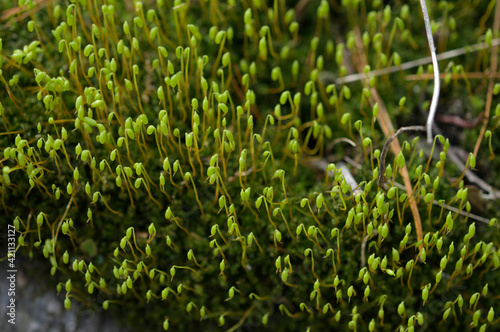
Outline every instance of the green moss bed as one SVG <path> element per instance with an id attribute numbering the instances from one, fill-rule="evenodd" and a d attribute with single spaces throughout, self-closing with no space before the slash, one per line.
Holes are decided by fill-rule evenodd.
<path id="1" fill-rule="evenodd" d="M 136 330 L 213 331 L 452 331 L 471 329 L 494 331 L 500 329 L 500 265 L 498 209 L 500 178 L 500 150 L 497 63 L 496 1 L 428 1 L 428 6 L 437 54 L 458 50 L 440 58 L 441 92 L 432 143 L 428 145 L 423 132 L 406 132 L 396 138 L 385 159 L 381 152 L 390 135 L 404 125 L 424 125 L 433 91 L 432 69 L 419 1 L 341 0 L 240 0 L 147 0 L 141 1 L 93 0 L 0 1 L 0 144 L 1 230 L 14 226 L 17 254 L 43 263 L 35 274 L 65 296 L 64 305 L 70 311 L 73 303 L 115 313 L 123 323 Z"/>

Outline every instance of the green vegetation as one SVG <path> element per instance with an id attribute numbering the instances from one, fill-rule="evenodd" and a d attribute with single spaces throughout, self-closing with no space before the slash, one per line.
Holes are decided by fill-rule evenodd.
<path id="1" fill-rule="evenodd" d="M 431 61 L 414 62 L 429 55 L 419 1 L 344 0 L 340 1 L 185 0 L 129 1 L 100 0 L 42 1 L 21 0 L 1 12 L 0 69 L 0 147 L 2 231 L 12 222 L 17 232 L 18 254 L 46 262 L 47 270 L 38 272 L 66 296 L 64 304 L 68 311 L 76 300 L 95 309 L 118 312 L 125 323 L 145 330 L 224 330 L 323 331 L 327 330 L 382 331 L 444 330 L 477 327 L 480 331 L 497 329 L 500 324 L 500 226 L 495 216 L 500 187 L 499 134 L 500 106 L 495 105 L 500 86 L 496 84 L 499 12 L 494 0 L 429 1 L 428 6 L 437 53 L 459 49 L 440 61 L 442 80 L 436 131 L 432 144 L 426 144 L 416 130 L 392 137 L 399 127 L 425 124 L 433 89 Z M 468 129 L 463 122 L 478 117 L 478 125 Z M 389 138 L 387 158 L 381 152 Z"/>

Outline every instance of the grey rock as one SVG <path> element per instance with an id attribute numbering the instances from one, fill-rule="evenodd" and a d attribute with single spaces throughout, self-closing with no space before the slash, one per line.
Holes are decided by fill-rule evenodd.
<path id="1" fill-rule="evenodd" d="M 18 255 L 16 255 L 16 268 L 17 266 L 15 295 L 16 311 L 16 325 L 8 323 L 7 306 L 11 297 L 8 293 L 9 284 L 7 278 L 7 266 L 6 261 L 0 263 L 0 332 L 15 332 L 19 331 L 28 332 L 127 332 L 127 330 L 116 323 L 109 312 L 105 311 L 96 303 L 95 308 L 87 308 L 73 299 L 72 307 L 69 311 L 64 308 L 64 294 L 58 294 L 53 287 L 49 287 L 43 282 L 43 278 L 49 276 L 36 275 L 36 277 L 28 272 L 35 270 L 35 263 L 27 261 Z"/>

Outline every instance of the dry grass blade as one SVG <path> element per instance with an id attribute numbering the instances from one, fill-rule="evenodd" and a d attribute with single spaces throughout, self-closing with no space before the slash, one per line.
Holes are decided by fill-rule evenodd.
<path id="1" fill-rule="evenodd" d="M 481 72 L 471 72 L 466 74 L 458 73 L 460 74 L 442 73 L 440 74 L 440 78 L 443 79 L 449 78 L 454 80 L 469 79 L 467 80 L 474 79 L 487 79 L 485 78 L 500 79 L 500 74 L 493 74 L 489 75 L 485 73 Z M 434 74 L 414 74 L 410 75 L 406 75 L 405 80 L 409 81 L 413 81 L 430 80 L 434 79 Z"/>
<path id="2" fill-rule="evenodd" d="M 15 21 L 19 22 L 30 16 L 41 9 L 49 5 L 49 0 L 34 0 L 35 6 L 31 9 L 21 14 L 23 7 L 18 6 L 8 9 L 3 10 L 0 14 L 0 21 L 7 21 L 2 27 L 4 30 L 10 26 L 9 20 L 15 16 L 17 16 Z"/>
<path id="3" fill-rule="evenodd" d="M 369 77 L 380 76 L 398 72 L 402 70 L 406 70 L 429 64 L 433 59 L 429 56 L 419 59 L 410 61 L 403 63 L 399 66 L 393 66 L 371 71 L 367 75 L 363 72 L 349 75 L 335 79 L 335 84 L 343 84 L 356 82 L 365 79 Z M 479 51 L 490 47 L 484 42 L 448 51 L 437 55 L 437 60 L 440 61 L 453 58 L 470 53 Z M 496 46 L 500 45 L 500 38 L 492 39 L 491 45 Z M 427 78 L 427 77 L 434 78 L 434 74 L 424 74 L 421 76 Z M 411 79 L 408 77 L 417 77 L 417 75 L 409 75 L 406 79 Z M 481 78 L 486 75 L 483 72 Z M 467 73 L 467 78 L 469 74 L 475 74 L 473 73 Z M 440 75 L 441 79 L 445 77 Z M 470 77 L 473 78 L 479 78 L 481 77 Z M 497 76 L 493 72 L 492 75 Z M 463 77 L 460 73 L 459 77 Z"/>
<path id="4" fill-rule="evenodd" d="M 384 103 L 374 86 L 371 90 L 372 97 L 370 99 L 370 103 L 372 106 L 377 102 L 379 106 L 379 112 L 377 119 L 386 138 L 389 139 L 395 132 L 394 127 L 388 113 Z M 421 241 L 423 239 L 423 235 L 420 215 L 413 195 L 413 191 L 407 167 L 405 166 L 401 171 L 402 178 L 409 198 L 409 203 L 412 213 L 417 234 L 417 241 Z M 358 28 L 355 28 L 354 31 L 356 38 L 357 52 L 352 54 L 358 72 L 362 72 L 367 62 L 362 41 L 361 34 Z M 401 147 L 398 140 L 394 139 L 391 143 L 390 147 L 394 155 L 398 155 L 401 150 Z M 421 244 L 420 251 L 423 247 Z"/>
<path id="5" fill-rule="evenodd" d="M 474 150 L 473 154 L 477 157 L 477 153 L 479 149 L 482 139 L 484 136 L 489 119 L 491 109 L 492 99 L 494 87 L 494 77 L 490 77 L 490 81 L 488 86 L 488 90 L 485 111 L 484 119 Z M 491 68 L 491 74 L 495 76 L 497 71 L 498 65 L 498 45 L 492 45 Z M 500 4 L 498 0 L 496 2 L 495 14 L 494 19 L 493 33 L 496 37 L 498 35 L 500 28 Z"/>

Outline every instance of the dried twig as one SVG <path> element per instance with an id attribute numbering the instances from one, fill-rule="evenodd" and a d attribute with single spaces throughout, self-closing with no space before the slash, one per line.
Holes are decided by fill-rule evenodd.
<path id="1" fill-rule="evenodd" d="M 494 78 L 490 77 L 490 81 L 488 86 L 488 90 L 485 111 L 483 124 L 480 131 L 473 153 L 476 157 L 489 120 L 492 101 L 493 92 L 494 86 Z M 492 49 L 491 62 L 491 72 L 494 76 L 496 74 L 498 65 L 498 45 L 494 45 Z M 500 29 L 500 4 L 498 0 L 497 0 L 496 5 L 495 11 L 493 32 L 496 37 Z"/>
<path id="2" fill-rule="evenodd" d="M 382 150 L 380 158 L 380 167 L 377 179 L 378 186 L 386 191 L 387 189 L 385 185 L 387 181 L 385 174 L 386 167 L 385 164 L 385 160 L 390 146 L 393 140 L 397 138 L 401 133 L 411 131 L 424 131 L 427 129 L 423 126 L 408 126 L 406 127 L 402 127 L 395 133 L 391 136 L 389 138 L 385 144 Z"/>
<path id="3" fill-rule="evenodd" d="M 442 202 L 440 202 L 437 200 L 433 200 L 433 204 L 439 207 L 444 208 L 455 213 L 457 213 L 465 217 L 481 222 L 485 224 L 489 224 L 490 220 L 481 216 L 468 212 L 463 211 L 456 208 L 452 206 Z M 402 185 L 396 182 L 393 184 L 400 189 L 405 190 L 407 189 Z M 499 226 L 497 222 L 494 226 L 495 227 L 500 228 L 500 224 Z M 420 197 L 422 198 L 421 194 Z"/>
<path id="4" fill-rule="evenodd" d="M 490 224 L 490 220 L 481 216 L 468 212 L 463 211 L 456 208 L 447 204 L 440 202 L 437 200 L 433 200 L 433 204 L 437 206 L 441 207 L 453 212 L 458 213 L 461 215 L 469 218 L 486 224 Z M 350 158 L 345 158 L 346 161 L 354 167 L 359 170 L 362 168 L 362 165 L 352 161 Z M 406 187 L 403 185 L 395 181 L 394 186 L 405 191 L 406 191 Z M 484 195 L 482 198 L 489 199 L 491 198 Z M 500 225 L 496 224 L 495 223 L 495 227 L 500 228 Z M 376 230 L 374 230 L 374 235 L 376 235 Z M 362 255 L 362 263 L 363 262 L 363 252 Z M 453 150 L 450 149 L 448 153 Z M 364 263 L 360 266 L 363 267 Z M 421 199 L 423 197 L 420 195 Z M 478 180 L 482 181 L 481 179 Z M 363 246 L 362 249 L 363 251 Z"/>
<path id="5" fill-rule="evenodd" d="M 367 235 L 363 238 L 361 246 L 361 261 L 360 268 L 362 268 L 365 266 L 366 262 L 366 245 L 368 240 L 373 237 L 378 235 L 378 231 L 375 229 L 374 228 L 372 235 Z"/>
<path id="6" fill-rule="evenodd" d="M 437 115 L 436 117 L 436 121 L 442 123 L 449 124 L 463 128 L 468 129 L 474 128 L 475 127 L 480 123 L 483 118 L 483 112 L 481 112 L 476 118 L 470 121 L 468 120 L 462 119 L 461 117 L 452 115 Z"/>
<path id="7" fill-rule="evenodd" d="M 419 59 L 406 62 L 398 66 L 393 66 L 371 71 L 367 73 L 362 72 L 334 79 L 335 84 L 341 84 L 352 83 L 372 77 L 380 76 L 398 72 L 414 68 L 431 63 L 433 58 L 429 56 Z M 489 48 L 486 42 L 480 43 L 448 51 L 437 55 L 437 60 L 440 61 L 460 56 L 469 53 L 480 51 Z M 500 45 L 500 37 L 491 41 L 492 46 L 496 46 Z M 326 73 L 322 73 L 324 76 Z M 422 75 L 425 77 L 426 74 Z"/>
<path id="8" fill-rule="evenodd" d="M 496 79 L 500 78 L 500 74 L 490 74 L 483 72 L 469 72 L 464 74 L 460 73 L 440 73 L 440 78 L 445 79 L 448 77 L 455 80 L 466 79 L 470 80 L 471 79 L 482 79 L 491 78 Z M 427 74 L 413 74 L 405 76 L 405 80 L 410 81 L 429 80 L 434 79 L 434 74 Z"/>
<path id="9" fill-rule="evenodd" d="M 16 21 L 19 22 L 33 14 L 43 8 L 49 5 L 49 0 L 36 0 L 34 7 L 28 10 L 23 13 L 23 10 L 25 10 L 25 6 L 17 6 L 4 10 L 0 12 L 0 21 L 4 21 L 6 22 L 2 27 L 2 29 L 6 29 L 10 26 L 10 22 L 9 22 L 11 18 L 17 15 Z"/>
<path id="10" fill-rule="evenodd" d="M 465 168 L 465 164 L 456 153 L 454 148 L 451 146 L 447 153 L 447 157 L 451 162 L 455 164 L 458 169 L 465 169 L 464 174 L 468 181 L 474 184 L 482 190 L 488 194 L 482 196 L 483 199 L 500 199 L 500 191 L 495 188 L 479 177 L 471 170 Z M 435 126 L 434 130 L 435 130 L 436 134 L 441 134 L 439 127 Z"/>

